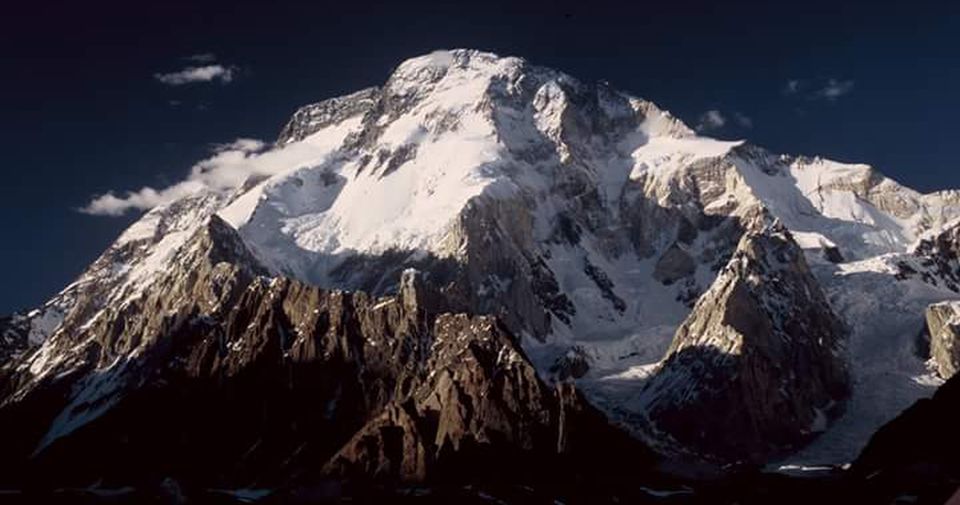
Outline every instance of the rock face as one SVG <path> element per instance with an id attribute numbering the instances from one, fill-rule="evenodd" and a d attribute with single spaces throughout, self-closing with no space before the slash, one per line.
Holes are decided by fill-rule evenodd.
<path id="1" fill-rule="evenodd" d="M 954 292 L 960 292 L 960 221 L 949 226 L 940 232 L 920 240 L 912 252 L 911 257 L 905 258 L 898 263 L 900 277 L 918 277 L 931 284 L 944 287 Z"/>
<path id="2" fill-rule="evenodd" d="M 696 264 L 694 258 L 689 255 L 679 244 L 674 244 L 661 256 L 656 265 L 653 275 L 654 279 L 669 284 L 689 276 L 696 272 Z"/>
<path id="3" fill-rule="evenodd" d="M 397 296 L 374 298 L 365 294 L 327 291 L 288 279 L 266 278 L 233 229 L 216 217 L 189 239 L 175 269 L 166 272 L 137 309 L 108 314 L 87 330 L 76 335 L 58 334 L 50 345 L 79 347 L 72 360 L 52 360 L 39 367 L 8 369 L 0 412 L 5 450 L 0 462 L 5 485 L 80 486 L 98 479 L 107 487 L 148 483 L 158 476 L 172 477 L 181 483 L 226 486 L 294 486 L 326 479 L 399 482 L 430 482 L 442 475 L 470 479 L 496 475 L 533 480 L 546 467 L 574 472 L 571 461 L 603 451 L 627 451 L 640 462 L 653 460 L 650 452 L 612 427 L 568 385 L 551 386 L 543 383 L 511 334 L 496 318 L 444 313 L 446 303 L 412 270 L 403 274 Z"/>
<path id="4" fill-rule="evenodd" d="M 943 302 L 929 306 L 926 311 L 927 326 L 930 337 L 930 356 L 934 363 L 940 376 L 946 379 L 952 377 L 960 366 L 960 319 L 960 302 Z"/>
<path id="5" fill-rule="evenodd" d="M 14 356 L 22 352 L 28 348 L 28 329 L 24 323 L 24 317 L 19 315 L 0 317 L 0 363 L 4 363 Z"/>
<path id="6" fill-rule="evenodd" d="M 922 283 L 948 293 L 940 298 L 947 300 L 928 304 L 924 310 L 925 326 L 919 337 L 918 354 L 925 359 L 929 359 L 940 377 L 944 379 L 950 378 L 960 365 L 960 352 L 957 348 L 958 324 L 957 315 L 960 310 L 960 303 L 955 300 L 960 290 L 960 223 L 955 222 L 939 232 L 923 238 L 909 254 L 903 255 L 894 262 L 898 278 L 904 281 L 908 280 Z"/>
<path id="7" fill-rule="evenodd" d="M 25 345 L 18 347 L 8 357 L 17 356 L 26 351 L 35 351 L 57 334 L 65 334 L 55 340 L 74 344 L 78 333 L 89 334 L 90 326 L 122 312 L 132 313 L 138 310 L 141 298 L 165 271 L 173 269 L 177 255 L 191 236 L 206 225 L 208 220 L 226 200 L 228 196 L 210 191 L 202 190 L 169 204 L 157 207 L 148 212 L 121 234 L 115 242 L 75 281 L 70 284 L 39 308 L 14 316 L 10 320 L 14 333 L 22 336 Z M 68 360 L 70 352 L 52 342 L 41 354 L 33 354 L 32 360 L 46 362 L 55 355 Z M 6 362 L 0 361 L 0 371 Z"/>
<path id="8" fill-rule="evenodd" d="M 555 466 L 558 457 L 585 457 L 606 451 L 628 454 L 607 444 L 612 436 L 636 450 L 641 462 L 651 460 L 645 450 L 610 428 L 594 410 L 586 404 L 569 383 L 551 387 L 544 384 L 503 327 L 491 318 L 472 318 L 462 315 L 442 315 L 434 323 L 435 341 L 426 364 L 427 376 L 410 394 L 394 401 L 356 433 L 327 464 L 324 471 L 331 475 L 349 479 L 375 478 L 392 481 L 425 481 L 429 478 L 455 482 L 478 472 L 505 477 L 512 474 L 531 475 L 528 465 Z"/>
<path id="9" fill-rule="evenodd" d="M 762 212 L 747 223 L 747 231 L 726 267 L 722 270 L 713 286 L 702 296 L 674 338 L 668 356 L 647 385 L 648 415 L 657 430 L 667 433 L 687 447 L 732 460 L 763 461 L 772 454 L 795 446 L 826 428 L 828 420 L 839 413 L 850 388 L 842 347 L 844 328 L 830 308 L 789 231 Z"/>
<path id="10" fill-rule="evenodd" d="M 365 114 L 375 107 L 379 99 L 380 90 L 376 88 L 367 88 L 345 96 L 331 99 L 299 109 L 282 129 L 276 142 L 279 146 L 303 140 L 307 137 L 330 126 L 351 118 Z"/>

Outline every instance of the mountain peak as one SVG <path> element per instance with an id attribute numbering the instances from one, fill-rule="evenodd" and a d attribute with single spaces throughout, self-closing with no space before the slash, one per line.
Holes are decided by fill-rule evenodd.
<path id="1" fill-rule="evenodd" d="M 460 49 L 432 53 L 402 62 L 383 85 L 299 108 L 270 149 L 237 151 L 216 160 L 249 176 L 235 187 L 209 187 L 197 180 L 179 200 L 153 209 L 132 226 L 81 277 L 38 310 L 0 322 L 13 398 L 27 397 L 43 381 L 61 381 L 70 395 L 63 419 L 93 422 L 113 404 L 88 412 L 83 383 L 96 390 L 102 377 L 129 373 L 111 363 L 155 363 L 174 327 L 214 337 L 226 330 L 248 332 L 252 343 L 275 342 L 270 359 L 287 360 L 283 350 L 304 328 L 289 328 L 269 293 L 291 285 L 364 295 L 321 297 L 330 305 L 360 300 L 378 314 L 394 296 L 418 316 L 436 309 L 495 319 L 513 336 L 542 377 L 564 380 L 573 376 L 592 401 L 629 426 L 653 412 L 637 399 L 655 370 L 669 370 L 668 377 L 691 377 L 688 368 L 712 361 L 711 346 L 695 337 L 710 334 L 750 353 L 730 372 L 765 371 L 748 381 L 730 377 L 715 394 L 722 400 L 740 385 L 757 389 L 759 398 L 776 397 L 780 384 L 801 400 L 776 403 L 791 413 L 782 424 L 756 400 L 742 407 L 772 430 L 829 431 L 830 400 L 842 403 L 842 364 L 833 349 L 850 349 L 852 358 L 880 363 L 873 353 L 911 343 L 923 311 L 902 315 L 889 306 L 923 306 L 947 295 L 934 284 L 903 289 L 901 283 L 914 281 L 886 267 L 918 236 L 960 216 L 960 201 L 950 192 L 922 196 L 860 165 L 776 155 L 749 144 L 702 137 L 664 110 L 603 83 L 586 84 L 566 74 L 511 57 Z M 843 442 L 829 453 L 830 460 L 851 457 L 869 424 L 891 417 L 893 410 L 923 394 L 923 363 L 918 357 L 882 357 L 899 368 L 893 375 L 869 366 L 849 367 L 854 388 L 850 418 L 831 432 Z M 196 360 L 229 360 L 238 370 L 248 366 L 245 351 L 187 340 L 182 345 L 200 345 Z M 899 392 L 887 403 L 870 402 L 868 390 L 879 383 Z M 684 416 L 693 445 L 707 415 Z M 246 329 L 253 314 L 229 312 L 245 299 L 263 326 Z M 795 381 L 806 369 L 824 378 L 812 389 Z M 861 304 L 863 290 L 885 293 L 881 304 Z M 749 308 L 752 325 L 737 318 L 737 306 Z M 800 338 L 807 329 L 823 340 L 815 343 Z M 786 436 L 779 445 L 792 448 L 801 441 Z M 136 324 L 147 324 L 152 339 L 144 339 Z M 840 333 L 838 319 L 852 328 L 850 335 Z M 756 446 L 750 454 L 766 455 L 768 447 Z M 428 294 L 430 310 L 416 298 Z M 778 355 L 790 358 L 781 370 Z"/>
<path id="2" fill-rule="evenodd" d="M 518 57 L 502 57 L 496 54 L 479 50 L 459 48 L 450 50 L 436 50 L 426 54 L 410 58 L 400 63 L 389 79 L 394 80 L 405 78 L 410 79 L 421 75 L 426 72 L 440 74 L 452 70 L 461 70 L 469 68 L 475 71 L 485 71 L 494 72 L 501 71 L 507 67 L 519 68 L 527 65 L 526 60 Z"/>

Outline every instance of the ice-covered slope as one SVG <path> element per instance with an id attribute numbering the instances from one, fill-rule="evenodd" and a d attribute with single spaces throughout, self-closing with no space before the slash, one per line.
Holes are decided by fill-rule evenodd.
<path id="1" fill-rule="evenodd" d="M 914 306 L 954 296 L 951 291 L 899 279 L 887 258 L 905 254 L 922 234 L 935 232 L 960 214 L 957 193 L 920 194 L 886 178 L 868 166 L 773 154 L 742 141 L 728 142 L 700 136 L 650 102 L 514 58 L 467 50 L 437 52 L 402 63 L 383 86 L 307 106 L 296 113 L 270 150 L 241 157 L 240 163 L 263 163 L 271 167 L 232 187 L 197 186 L 195 193 L 147 213 L 78 280 L 41 309 L 16 320 L 17 332 L 29 327 L 34 345 L 11 364 L 40 376 L 68 356 L 78 337 L 108 305 L 116 312 L 133 309 L 161 271 L 172 266 L 186 238 L 203 227 L 214 212 L 236 230 L 257 261 L 273 275 L 291 277 L 319 287 L 392 293 L 406 268 L 421 269 L 457 310 L 498 316 L 523 339 L 524 348 L 544 376 L 577 377 L 595 402 L 629 422 L 633 413 L 623 412 L 626 399 L 644 385 L 648 374 L 664 356 L 678 327 L 733 253 L 743 233 L 742 217 L 762 206 L 787 227 L 804 252 L 833 309 L 850 328 L 848 354 L 854 386 L 847 415 L 824 435 L 843 442 L 809 456 L 839 462 L 851 458 L 868 433 L 913 399 L 931 392 L 920 357 L 904 353 L 923 323 Z M 881 387 L 897 391 L 889 400 L 875 399 Z"/>

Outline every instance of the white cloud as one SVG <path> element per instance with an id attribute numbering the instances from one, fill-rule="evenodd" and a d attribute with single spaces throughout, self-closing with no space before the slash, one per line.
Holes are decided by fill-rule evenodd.
<path id="1" fill-rule="evenodd" d="M 829 78 L 824 86 L 819 90 L 818 94 L 824 98 L 830 100 L 834 100 L 852 91 L 854 86 L 854 81 L 850 80 L 842 81 L 833 78 Z"/>
<path id="2" fill-rule="evenodd" d="M 727 119 L 720 111 L 713 109 L 715 110 L 709 110 L 702 114 L 699 119 L 699 122 L 696 128 L 699 131 L 707 131 L 722 128 L 727 123 Z"/>
<path id="3" fill-rule="evenodd" d="M 825 99 L 833 101 L 844 95 L 850 93 L 853 89 L 855 84 L 853 80 L 841 80 L 834 78 L 828 78 L 824 80 L 804 80 L 798 79 L 788 80 L 783 89 L 784 95 L 799 95 L 810 100 Z"/>
<path id="4" fill-rule="evenodd" d="M 89 214 L 98 215 L 119 216 L 131 210 L 144 210 L 173 201 L 204 188 L 221 190 L 239 187 L 249 176 L 257 174 L 267 174 L 273 169 L 282 168 L 270 163 L 270 158 L 263 160 L 269 152 L 258 157 L 258 152 L 264 149 L 266 143 L 255 139 L 240 138 L 231 143 L 214 146 L 214 155 L 199 162 L 192 167 L 189 175 L 184 181 L 159 190 L 149 187 L 144 187 L 137 191 L 128 192 L 122 196 L 116 196 L 112 191 L 94 198 L 79 211 Z"/>
<path id="5" fill-rule="evenodd" d="M 235 69 L 218 64 L 213 65 L 195 66 L 188 67 L 176 72 L 154 74 L 155 79 L 165 84 L 175 86 L 200 82 L 209 82 L 217 80 L 223 83 L 228 83 L 232 81 L 234 77 Z"/>
<path id="6" fill-rule="evenodd" d="M 149 187 L 145 187 L 135 192 L 128 192 L 120 198 L 111 192 L 96 197 L 86 206 L 78 210 L 84 213 L 93 215 L 120 216 L 132 209 L 149 209 L 161 204 L 165 204 L 199 190 L 203 187 L 203 183 L 192 181 L 186 181 L 159 191 Z"/>
<path id="7" fill-rule="evenodd" d="M 801 84 L 801 80 L 797 79 L 792 79 L 787 81 L 783 89 L 784 94 L 791 95 L 798 93 L 800 89 Z"/>
<path id="8" fill-rule="evenodd" d="M 218 153 L 229 151 L 255 152 L 263 150 L 267 146 L 264 142 L 258 139 L 244 138 L 238 138 L 232 142 L 219 144 L 214 145 L 214 151 Z"/>
<path id="9" fill-rule="evenodd" d="M 734 112 L 734 120 L 740 127 L 749 129 L 753 127 L 753 120 L 749 117 L 740 112 Z"/>
<path id="10" fill-rule="evenodd" d="M 216 55 L 212 53 L 197 53 L 184 58 L 185 60 L 197 63 L 211 63 L 216 61 Z"/>
<path id="11" fill-rule="evenodd" d="M 215 146 L 211 156 L 195 164 L 183 181 L 161 189 L 146 187 L 119 196 L 111 191 L 93 198 L 80 212 L 96 215 L 119 216 L 131 210 L 145 210 L 174 201 L 186 195 L 205 189 L 226 191 L 241 187 L 252 176 L 268 176 L 305 166 L 312 166 L 324 161 L 331 152 L 329 146 L 305 142 L 292 143 L 277 149 L 264 150 L 268 146 L 261 140 L 242 138 L 230 143 Z"/>

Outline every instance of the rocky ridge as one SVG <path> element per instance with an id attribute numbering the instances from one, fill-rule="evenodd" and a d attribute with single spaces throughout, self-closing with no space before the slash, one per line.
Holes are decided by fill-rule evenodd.
<path id="1" fill-rule="evenodd" d="M 653 461 L 647 450 L 616 430 L 569 385 L 544 384 L 512 336 L 496 318 L 447 313 L 445 300 L 423 283 L 417 271 L 405 271 L 396 296 L 376 298 L 362 293 L 327 291 L 287 279 L 266 277 L 233 229 L 215 216 L 186 242 L 174 268 L 160 276 L 152 292 L 121 313 L 107 315 L 68 343 L 65 334 L 53 337 L 82 350 L 69 355 L 78 361 L 51 361 L 43 367 L 8 369 L 0 418 L 4 426 L 3 480 L 6 484 L 29 482 L 71 486 L 99 479 L 105 485 L 154 485 L 153 476 L 169 476 L 186 485 L 310 487 L 329 479 L 373 479 L 388 482 L 428 483 L 442 476 L 538 479 L 537 464 L 579 473 L 569 462 L 598 451 L 626 451 L 638 461 Z M 508 474 L 503 459 L 517 463 Z M 498 465 L 479 464 L 480 456 Z M 53 424 L 37 423 L 36 419 L 53 419 Z"/>
<path id="2" fill-rule="evenodd" d="M 851 386 L 842 351 L 846 329 L 833 312 L 806 263 L 802 252 L 782 225 L 762 211 L 746 224 L 747 229 L 732 257 L 709 290 L 700 298 L 687 319 L 679 328 L 666 357 L 645 387 L 646 410 L 657 431 L 665 432 L 701 454 L 711 454 L 739 460 L 763 462 L 773 453 L 786 451 L 826 428 L 830 419 L 838 417 Z"/>
<path id="3" fill-rule="evenodd" d="M 931 359 L 935 365 L 940 376 L 947 380 L 954 375 L 960 366 L 960 348 L 958 342 L 960 327 L 960 321 L 957 317 L 960 312 L 960 304 L 954 300 L 930 305 L 927 309 L 926 314 L 927 326 L 929 334 L 929 350 Z"/>

